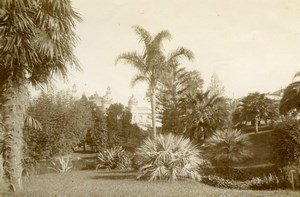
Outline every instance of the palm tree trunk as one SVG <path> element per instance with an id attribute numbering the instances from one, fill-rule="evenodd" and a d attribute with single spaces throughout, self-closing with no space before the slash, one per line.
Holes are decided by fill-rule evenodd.
<path id="1" fill-rule="evenodd" d="M 259 120 L 259 116 L 257 116 L 259 115 L 255 116 L 255 133 L 258 133 L 258 128 Z"/>
<path id="2" fill-rule="evenodd" d="M 6 128 L 4 136 L 4 158 L 5 164 L 4 168 L 7 173 L 11 191 L 17 191 L 22 189 L 22 180 L 21 182 L 23 167 L 22 169 L 23 147 L 23 134 L 24 120 L 24 116 L 26 112 L 26 105 L 28 101 L 28 95 L 29 97 L 25 83 L 20 82 L 17 84 L 9 77 L 4 86 L 2 86 L 1 94 L 2 100 L 1 110 L 3 114 L 3 122 Z"/>
<path id="3" fill-rule="evenodd" d="M 151 90 L 151 110 L 152 116 L 152 120 L 153 136 L 155 140 L 156 138 L 156 97 L 155 90 L 153 87 Z"/>
<path id="4" fill-rule="evenodd" d="M 3 157 L 3 153 L 1 151 L 0 156 L 0 183 L 1 185 L 4 181 L 4 172 L 3 165 L 4 161 Z"/>

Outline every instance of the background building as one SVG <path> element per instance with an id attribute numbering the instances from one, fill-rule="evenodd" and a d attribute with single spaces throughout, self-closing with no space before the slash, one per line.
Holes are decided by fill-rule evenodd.
<path id="1" fill-rule="evenodd" d="M 142 106 L 138 106 L 138 102 L 136 98 L 132 95 L 128 102 L 128 107 L 129 109 L 132 114 L 132 124 L 136 124 L 141 128 L 145 130 L 150 127 L 152 126 L 151 115 L 151 108 Z M 111 95 L 111 91 L 110 87 L 108 87 L 104 96 L 99 96 L 97 92 L 88 98 L 91 102 L 92 101 L 99 107 L 103 110 L 106 110 L 112 104 L 113 100 Z M 157 127 L 161 127 L 161 123 L 157 121 Z"/>

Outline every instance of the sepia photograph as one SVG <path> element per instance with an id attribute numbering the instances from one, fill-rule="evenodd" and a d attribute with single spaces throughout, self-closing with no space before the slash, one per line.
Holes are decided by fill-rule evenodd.
<path id="1" fill-rule="evenodd" d="M 0 196 L 41 197 L 197 197 L 300 197 L 300 0 L 0 0 Z"/>

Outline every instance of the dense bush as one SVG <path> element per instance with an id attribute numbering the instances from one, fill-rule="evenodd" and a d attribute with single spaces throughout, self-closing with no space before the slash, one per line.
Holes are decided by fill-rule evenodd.
<path id="1" fill-rule="evenodd" d="M 219 130 L 215 132 L 210 138 L 206 139 L 202 147 L 205 157 L 210 160 L 213 164 L 217 165 L 220 164 L 228 166 L 230 162 L 237 162 L 242 161 L 251 157 L 252 155 L 251 151 L 248 149 L 251 144 L 248 136 L 243 134 L 237 130 Z"/>
<path id="2" fill-rule="evenodd" d="M 25 154 L 37 160 L 70 154 L 73 150 L 84 138 L 88 129 L 93 126 L 93 121 L 91 111 L 90 103 L 84 95 L 80 100 L 76 100 L 67 92 L 60 91 L 56 93 L 54 92 L 47 93 L 43 92 L 40 96 L 34 99 L 28 109 L 27 113 L 41 123 L 42 130 L 37 130 L 32 128 L 24 127 Z"/>
<path id="3" fill-rule="evenodd" d="M 152 180 L 169 180 L 171 181 L 176 180 L 180 177 L 186 177 L 198 180 L 202 179 L 198 171 L 199 167 L 204 161 L 200 158 L 200 153 L 196 146 L 192 145 L 189 139 L 185 139 L 184 137 L 171 134 L 166 135 L 160 135 L 155 139 L 148 138 L 144 142 L 136 151 L 136 164 L 139 166 L 140 174 L 137 178 L 148 177 Z"/>
<path id="4" fill-rule="evenodd" d="M 289 165 L 280 168 L 281 175 L 285 181 L 288 187 L 293 188 L 300 189 L 300 165 Z M 294 179 L 293 181 L 291 176 L 293 172 L 293 179 Z"/>
<path id="5" fill-rule="evenodd" d="M 274 130 L 272 133 L 272 144 L 271 142 L 273 156 L 272 158 L 275 163 L 279 165 L 287 165 L 295 163 L 300 163 L 300 122 L 296 120 L 290 120 L 283 122 L 276 125 Z"/>
<path id="6" fill-rule="evenodd" d="M 100 159 L 100 164 L 97 165 L 96 170 L 100 168 L 115 169 L 130 169 L 131 167 L 131 160 L 129 156 L 123 148 L 122 146 L 114 146 L 114 147 L 107 149 L 106 149 L 99 151 L 98 155 L 99 161 Z"/>

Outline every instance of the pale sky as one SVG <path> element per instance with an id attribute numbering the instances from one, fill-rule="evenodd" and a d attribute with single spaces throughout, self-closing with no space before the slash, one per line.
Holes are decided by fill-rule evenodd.
<path id="1" fill-rule="evenodd" d="M 162 30 L 168 30 L 172 35 L 172 40 L 163 42 L 166 53 L 180 46 L 186 47 L 194 52 L 195 58 L 193 62 L 185 61 L 181 64 L 189 70 L 195 69 L 201 72 L 206 87 L 209 83 L 211 76 L 215 71 L 225 87 L 226 96 L 238 98 L 252 92 L 258 91 L 263 93 L 272 92 L 288 85 L 292 80 L 293 75 L 300 70 L 300 0 L 295 0 L 172 0 L 73 0 L 73 7 L 82 15 L 83 21 L 77 25 L 77 32 L 81 39 L 77 46 L 76 53 L 84 72 L 72 72 L 69 84 L 65 85 L 58 84 L 58 88 L 71 87 L 75 82 L 80 96 L 84 91 L 88 97 L 96 91 L 103 96 L 108 85 L 111 87 L 114 102 L 126 103 L 133 93 L 138 99 L 141 106 L 146 104 L 144 100 L 146 85 L 139 85 L 132 89 L 129 84 L 135 72 L 130 65 L 119 64 L 115 67 L 114 62 L 116 57 L 123 52 L 127 52 L 136 50 L 141 51 L 142 45 L 139 41 L 139 37 L 133 32 L 132 25 L 139 25 L 146 29 L 153 35 Z"/>

